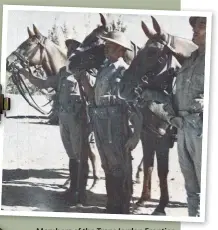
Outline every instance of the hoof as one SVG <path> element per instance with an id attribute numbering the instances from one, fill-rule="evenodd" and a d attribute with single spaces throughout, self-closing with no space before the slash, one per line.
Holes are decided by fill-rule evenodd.
<path id="1" fill-rule="evenodd" d="M 149 196 L 148 196 L 146 197 L 141 197 L 136 203 L 136 205 L 141 207 L 146 205 L 144 204 L 151 199 L 150 198 Z"/>
<path id="2" fill-rule="evenodd" d="M 151 214 L 152 215 L 162 216 L 166 216 L 166 212 L 163 210 L 159 210 L 155 209 Z"/>
<path id="3" fill-rule="evenodd" d="M 60 193 L 60 199 L 67 205 L 68 205 L 72 206 L 77 204 L 76 199 L 76 195 L 73 193 L 68 189 L 65 191 Z"/>
<path id="4" fill-rule="evenodd" d="M 81 203 L 79 203 L 75 205 L 77 206 L 75 207 L 79 208 L 83 208 L 85 205 Z"/>

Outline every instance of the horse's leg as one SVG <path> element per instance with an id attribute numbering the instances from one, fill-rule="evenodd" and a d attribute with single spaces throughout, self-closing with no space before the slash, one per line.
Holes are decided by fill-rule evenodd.
<path id="1" fill-rule="evenodd" d="M 93 183 L 91 187 L 89 188 L 92 189 L 95 185 L 96 183 L 99 178 L 97 175 L 97 165 L 96 156 L 94 152 L 92 151 L 91 146 L 93 143 L 94 145 L 94 137 L 92 133 L 90 133 L 89 138 L 89 142 L 88 151 L 89 159 L 90 159 L 93 171 Z"/>
<path id="2" fill-rule="evenodd" d="M 140 199 L 138 200 L 136 204 L 139 206 L 144 205 L 144 201 L 145 202 L 151 199 L 151 184 L 152 174 L 154 162 L 154 138 L 145 132 L 143 132 L 141 136 L 141 139 L 143 151 L 143 163 L 144 173 L 143 188 Z"/>
<path id="3" fill-rule="evenodd" d="M 89 145 L 89 158 L 91 162 L 93 170 L 93 183 L 89 189 L 92 189 L 96 184 L 97 180 L 99 180 L 99 176 L 98 178 L 96 167 L 97 169 L 96 165 L 97 161 L 96 160 L 96 156 L 92 150 L 91 149 Z"/>
<path id="4" fill-rule="evenodd" d="M 159 141 L 163 143 L 158 143 L 157 150 L 156 149 L 157 162 L 158 170 L 158 174 L 160 185 L 160 200 L 158 205 L 152 214 L 155 215 L 166 215 L 165 210 L 166 207 L 169 201 L 168 184 L 167 178 L 168 174 L 168 170 L 169 170 L 168 166 L 169 162 L 169 150 L 167 141 L 164 137 L 164 139 Z"/>
<path id="5" fill-rule="evenodd" d="M 140 174 L 143 170 L 142 166 L 143 168 L 143 156 L 141 160 L 141 161 L 137 168 L 136 177 L 136 183 L 139 184 L 140 182 Z"/>

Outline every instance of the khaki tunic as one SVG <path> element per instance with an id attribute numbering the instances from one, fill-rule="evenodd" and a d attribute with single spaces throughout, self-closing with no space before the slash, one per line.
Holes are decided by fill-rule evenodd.
<path id="1" fill-rule="evenodd" d="M 117 84 L 122 76 L 122 74 L 128 67 L 128 66 L 121 57 L 114 63 L 106 62 L 102 69 L 99 72 L 96 78 L 95 93 L 95 104 L 97 105 L 90 109 L 96 143 L 101 160 L 102 166 L 104 170 L 106 178 L 107 200 L 107 208 L 112 207 L 119 213 L 128 213 L 132 191 L 132 162 L 131 153 L 125 151 L 125 145 L 130 135 L 128 127 L 128 115 L 126 106 L 119 102 L 117 100 L 116 94 Z"/>
<path id="2" fill-rule="evenodd" d="M 146 90 L 143 95 L 146 101 L 153 100 L 159 101 L 162 104 L 157 104 L 153 103 L 150 109 L 162 118 L 178 128 L 178 152 L 180 165 L 185 181 L 185 185 L 187 193 L 188 206 L 189 216 L 198 216 L 199 214 L 200 197 L 201 173 L 202 143 L 203 118 L 202 120 L 204 104 L 203 102 L 204 96 L 204 84 L 205 52 L 198 53 L 198 51 L 194 51 L 189 59 L 187 59 L 177 73 L 173 95 L 170 98 L 159 92 L 150 90 Z"/>
<path id="3" fill-rule="evenodd" d="M 74 76 L 69 74 L 64 67 L 60 70 L 59 75 L 58 93 L 59 113 L 59 119 L 60 131 L 63 144 L 68 155 L 70 159 L 75 159 L 79 161 L 79 158 L 82 147 L 82 122 L 88 122 L 81 119 L 81 112 L 82 106 L 80 93 L 78 83 L 74 77 Z M 90 76 L 89 79 L 90 81 Z"/>
<path id="4" fill-rule="evenodd" d="M 128 69 L 129 65 L 127 65 L 123 59 L 124 58 L 119 58 L 117 62 L 113 63 L 111 63 L 108 61 L 107 60 L 104 64 L 104 67 L 99 73 L 97 77 L 95 88 L 95 102 L 97 106 L 104 105 L 105 105 L 105 101 L 104 98 L 108 96 L 117 96 L 115 95 L 116 83 L 116 78 L 122 77 L 122 74 L 124 70 Z"/>
<path id="5" fill-rule="evenodd" d="M 198 216 L 200 207 L 201 168 L 202 148 L 202 137 L 203 119 L 198 115 L 203 112 L 204 83 L 205 54 L 204 52 L 197 56 L 197 52 L 194 52 L 190 58 L 186 61 L 180 70 L 177 76 L 176 83 L 176 89 L 174 99 L 174 106 L 178 116 L 183 117 L 184 120 L 182 129 L 178 129 L 178 148 L 179 160 L 182 172 L 185 180 L 185 184 L 187 195 L 189 216 Z"/>

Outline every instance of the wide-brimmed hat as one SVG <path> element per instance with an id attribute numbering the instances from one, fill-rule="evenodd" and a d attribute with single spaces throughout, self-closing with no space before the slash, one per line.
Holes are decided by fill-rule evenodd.
<path id="1" fill-rule="evenodd" d="M 130 40 L 128 40 L 123 32 L 119 31 L 111 31 L 113 32 L 109 32 L 107 36 L 100 36 L 102 39 L 119 45 L 127 49 L 128 50 L 132 51 L 131 43 Z"/>
<path id="2" fill-rule="evenodd" d="M 80 44 L 80 42 L 74 39 L 66 39 L 65 42 L 66 47 L 69 48 L 69 47 L 72 43 L 74 48 L 75 46 L 75 48 L 79 46 Z"/>
<path id="3" fill-rule="evenodd" d="M 196 23 L 197 19 L 202 18 L 206 18 L 204 17 L 197 16 L 193 16 L 189 18 L 189 22 L 192 27 L 194 27 Z"/>

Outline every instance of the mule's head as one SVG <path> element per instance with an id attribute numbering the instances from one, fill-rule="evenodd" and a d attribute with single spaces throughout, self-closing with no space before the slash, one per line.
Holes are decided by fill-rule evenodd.
<path id="1" fill-rule="evenodd" d="M 42 35 L 35 25 L 33 25 L 33 33 L 29 28 L 28 26 L 27 30 L 28 34 L 28 38 L 21 44 L 18 47 L 18 48 L 7 57 L 7 65 L 6 67 L 9 72 L 11 64 L 15 64 L 15 63 L 24 67 L 27 65 L 30 66 L 41 65 L 45 58 L 44 52 L 43 51 L 47 41 L 46 37 Z"/>
<path id="2" fill-rule="evenodd" d="M 138 93 L 135 89 L 139 89 L 139 85 L 151 78 L 155 75 L 157 75 L 169 68 L 174 67 L 172 68 L 181 67 L 180 63 L 178 61 L 174 40 L 175 37 L 165 32 L 154 17 L 150 17 L 152 18 L 153 28 L 154 30 L 149 29 L 146 24 L 142 20 L 141 26 L 144 33 L 148 39 L 144 47 L 138 52 L 136 57 L 133 60 L 128 70 L 126 70 L 124 76 L 121 81 L 119 91 L 120 97 L 125 99 L 128 101 L 133 101 L 137 97 Z"/>
<path id="3" fill-rule="evenodd" d="M 28 38 L 13 52 L 7 57 L 6 67 L 7 71 L 13 71 L 15 64 L 19 69 L 20 67 L 25 68 L 40 65 L 44 70 L 48 76 L 57 74 L 58 70 L 66 64 L 67 57 L 64 51 L 57 45 L 45 36 L 37 29 L 35 25 L 33 25 L 33 33 L 28 27 L 27 30 L 28 34 Z"/>
<path id="4" fill-rule="evenodd" d="M 76 51 L 72 53 L 68 59 L 67 68 L 69 72 L 73 73 L 77 72 L 81 70 L 97 69 L 102 65 L 104 60 L 105 60 L 104 49 L 104 43 L 105 43 L 101 37 L 102 36 L 104 36 L 110 31 L 107 21 L 105 17 L 100 13 L 101 25 L 98 25 L 84 40 L 76 50 Z"/>

